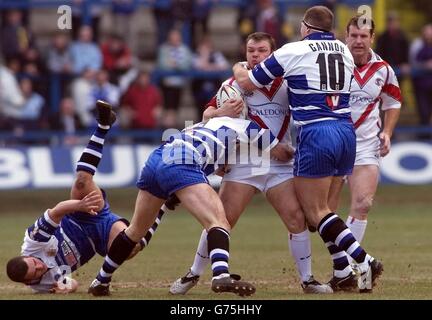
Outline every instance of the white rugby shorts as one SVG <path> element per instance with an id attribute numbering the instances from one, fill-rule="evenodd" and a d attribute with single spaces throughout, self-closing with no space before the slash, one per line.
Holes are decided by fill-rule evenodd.
<path id="1" fill-rule="evenodd" d="M 356 151 L 355 166 L 360 165 L 373 165 L 380 166 L 380 141 L 378 137 L 373 137 L 375 138 L 362 141 L 357 141 Z"/>
<path id="2" fill-rule="evenodd" d="M 254 187 L 264 193 L 268 193 L 266 192 L 273 187 L 278 185 L 288 180 L 293 178 L 293 167 L 290 163 L 290 165 L 285 165 L 271 166 L 270 168 L 261 170 L 257 167 L 246 165 L 235 165 L 231 166 L 229 171 L 223 176 L 222 182 L 227 181 L 236 182 L 245 184 L 250 185 Z"/>

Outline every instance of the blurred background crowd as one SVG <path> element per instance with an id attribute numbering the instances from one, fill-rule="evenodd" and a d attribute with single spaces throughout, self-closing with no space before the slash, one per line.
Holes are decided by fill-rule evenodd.
<path id="1" fill-rule="evenodd" d="M 231 76 L 231 64 L 245 59 L 244 40 L 249 33 L 262 30 L 273 35 L 279 46 L 287 42 L 299 40 L 299 25 L 305 9 L 311 5 L 325 5 L 334 11 L 337 23 L 334 32 L 344 42 L 345 22 L 356 12 L 359 5 L 370 5 L 377 27 L 374 50 L 393 66 L 396 71 L 403 91 L 404 101 L 400 124 L 418 140 L 430 140 L 432 109 L 432 5 L 430 1 L 374 0 L 325 0 L 321 1 L 269 0 L 138 0 L 86 1 L 0 0 L 0 145 L 40 142 L 55 144 L 80 144 L 80 134 L 95 125 L 93 116 L 95 101 L 102 98 L 116 106 L 119 117 L 115 130 L 121 140 L 154 142 L 160 139 L 160 130 L 173 127 L 183 128 L 185 120 L 198 121 L 201 117 L 203 107 L 216 92 L 221 82 Z M 60 16 L 57 10 L 60 4 L 68 4 L 72 9 L 72 30 L 59 30 L 57 23 Z"/>

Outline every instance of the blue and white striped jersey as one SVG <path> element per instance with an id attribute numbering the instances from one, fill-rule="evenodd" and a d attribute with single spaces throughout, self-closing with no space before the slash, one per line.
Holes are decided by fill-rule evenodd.
<path id="1" fill-rule="evenodd" d="M 97 216 L 93 216 L 87 213 L 81 212 L 72 212 L 63 217 L 60 224 L 56 224 L 50 217 L 47 209 L 44 214 L 37 219 L 36 222 L 28 227 L 25 233 L 24 240 L 21 250 L 21 255 L 36 257 L 45 263 L 49 270 L 38 280 L 29 285 L 34 291 L 41 292 L 48 292 L 57 283 L 61 281 L 90 260 L 97 253 L 102 256 L 106 255 L 108 239 L 112 224 L 119 220 L 124 220 L 113 213 L 107 200 L 106 193 L 102 190 L 105 203 L 103 208 L 99 211 Z"/>
<path id="2" fill-rule="evenodd" d="M 287 44 L 275 51 L 272 55 L 249 71 L 249 79 L 258 87 L 262 87 L 278 77 L 283 76 L 287 82 L 289 100 L 295 126 L 299 126 L 319 121 L 345 119 L 350 120 L 350 113 L 349 102 L 351 82 L 353 77 L 354 67 L 353 58 L 347 46 L 335 38 L 333 34 L 317 32 L 311 34 L 303 40 Z"/>
<path id="3" fill-rule="evenodd" d="M 248 157 L 258 149 L 265 153 L 269 152 L 279 141 L 271 132 L 270 130 L 261 128 L 255 123 L 251 121 L 237 118 L 223 117 L 215 117 L 206 122 L 202 122 L 186 128 L 182 131 L 168 137 L 167 142 L 163 147 L 162 157 L 164 162 L 168 164 L 196 164 L 200 166 L 202 171 L 207 175 L 211 174 L 221 166 L 228 164 L 235 164 L 239 161 L 243 161 L 248 164 L 250 160 Z M 245 157 L 237 156 L 237 149 L 240 149 L 242 153 Z"/>
<path id="4" fill-rule="evenodd" d="M 30 256 L 37 257 L 47 265 L 48 271 L 44 274 L 40 280 L 29 286 L 34 290 L 38 292 L 48 292 L 60 278 L 68 275 L 79 267 L 83 263 L 88 262 L 81 259 L 81 253 L 75 244 L 76 240 L 72 241 L 60 225 L 51 220 L 48 214 L 48 209 L 44 214 L 36 220 L 37 221 L 26 230 L 23 244 L 21 254 L 25 256 Z M 78 225 L 73 232 L 79 235 L 84 234 Z M 90 244 L 82 247 L 91 247 Z M 92 256 L 96 253 L 92 250 Z"/>

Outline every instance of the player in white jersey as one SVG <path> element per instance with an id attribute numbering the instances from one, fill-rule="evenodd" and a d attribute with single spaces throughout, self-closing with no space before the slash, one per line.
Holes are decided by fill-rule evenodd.
<path id="1" fill-rule="evenodd" d="M 201 224 L 207 231 L 208 252 L 211 260 L 213 277 L 212 282 L 212 291 L 217 292 L 230 292 L 243 296 L 251 295 L 256 291 L 254 286 L 230 274 L 228 262 L 229 258 L 229 234 L 230 226 L 225 216 L 223 205 L 217 194 L 209 184 L 206 176 L 214 172 L 228 163 L 235 162 L 238 142 L 241 150 L 248 149 L 252 146 L 261 149 L 264 155 L 273 156 L 283 161 L 288 161 L 292 156 L 292 151 L 278 142 L 278 140 L 269 130 L 263 129 L 249 120 L 224 117 L 218 117 L 184 129 L 182 132 L 175 132 L 166 137 L 166 142 L 152 152 L 142 170 L 137 182 L 138 192 L 134 214 L 130 225 L 115 238 L 106 257 L 102 267 L 89 289 L 96 296 L 108 295 L 112 276 L 115 271 L 126 259 L 137 243 L 152 225 L 161 206 L 170 195 L 175 194 L 186 208 Z"/>
<path id="2" fill-rule="evenodd" d="M 269 166 L 263 167 L 249 163 L 230 165 L 228 172 L 224 174 L 219 194 L 232 229 L 257 191 L 263 192 L 270 203 L 278 213 L 289 232 L 289 245 L 300 275 L 303 289 L 305 293 L 332 293 L 331 287 L 321 284 L 313 278 L 311 268 L 311 249 L 309 233 L 306 227 L 305 218 L 297 199 L 294 189 L 292 167 L 293 161 L 285 162 L 271 160 Z M 248 117 L 262 128 L 269 128 L 273 134 L 282 142 L 292 146 L 289 129 L 290 115 L 286 91 L 287 87 L 281 76 L 265 87 L 251 92 L 243 93 L 249 112 Z M 203 230 L 193 264 L 185 276 L 176 280 L 169 289 L 171 294 L 184 294 L 197 284 L 198 280 L 209 263 L 207 248 L 207 232 Z M 247 67 L 251 69 L 270 55 L 276 48 L 274 40 L 269 34 L 258 32 L 249 35 L 246 41 L 246 49 Z M 229 101 L 219 109 L 216 108 L 216 97 L 208 103 L 203 115 L 205 120 L 216 116 L 225 115 L 237 116 L 241 109 L 236 106 L 241 105 L 238 100 Z M 222 83 L 232 85 L 241 90 L 233 77 Z"/>
<path id="3" fill-rule="evenodd" d="M 101 159 L 105 136 L 108 132 L 111 125 L 115 120 L 115 116 L 110 106 L 105 103 L 98 101 L 97 106 L 99 124 L 77 163 L 77 172 L 75 181 L 71 190 L 71 200 L 62 201 L 51 209 L 46 210 L 44 214 L 26 230 L 21 255 L 10 260 L 7 265 L 7 274 L 11 280 L 24 283 L 39 293 L 67 293 L 74 292 L 78 286 L 77 281 L 70 274 L 86 263 L 97 253 L 104 257 L 113 240 L 127 225 L 128 221 L 118 216 L 111 211 L 105 192 L 94 183 L 93 176 Z M 133 256 L 142 248 L 141 244 L 135 246 L 129 258 Z M 147 232 L 145 242 L 151 238 L 151 232 Z M 154 224 L 152 233 L 158 225 Z"/>
<path id="4" fill-rule="evenodd" d="M 361 247 L 345 224 L 329 206 L 329 197 L 333 183 L 340 182 L 344 175 L 351 175 L 355 158 L 355 133 L 351 120 L 349 102 L 351 81 L 353 76 L 354 66 L 353 58 L 347 46 L 336 39 L 330 31 L 333 25 L 333 14 L 327 7 L 315 6 L 306 11 L 301 26 L 302 41 L 287 44 L 277 50 L 268 58 L 255 67 L 252 71 L 247 71 L 237 63 L 233 69 L 236 80 L 246 90 L 254 90 L 268 84 L 277 77 L 282 76 L 287 80 L 290 106 L 293 114 L 294 123 L 299 127 L 298 140 L 294 165 L 294 183 L 296 192 L 309 223 L 318 230 L 327 247 L 336 246 L 345 251 L 359 264 L 360 272 L 358 286 L 361 291 L 370 291 L 376 279 L 383 272 L 382 264 L 372 257 Z M 352 278 L 352 269 L 344 256 L 334 267 L 334 279 Z"/>
<path id="5" fill-rule="evenodd" d="M 347 23 L 346 43 L 352 54 L 355 62 L 354 79 L 352 83 L 350 101 L 352 118 L 356 132 L 356 157 L 352 175 L 347 177 L 351 195 L 351 202 L 350 211 L 346 223 L 359 243 L 361 242 L 365 233 L 367 222 L 367 217 L 372 205 L 373 199 L 378 185 L 380 158 L 386 156 L 390 151 L 391 144 L 390 140 L 399 117 L 402 97 L 396 76 L 392 68 L 371 49 L 374 39 L 374 21 L 371 19 L 365 22 L 355 16 Z M 384 114 L 384 123 L 381 125 L 380 107 Z M 336 208 L 338 202 L 334 202 L 331 207 Z M 338 187 L 342 188 L 342 184 Z"/>

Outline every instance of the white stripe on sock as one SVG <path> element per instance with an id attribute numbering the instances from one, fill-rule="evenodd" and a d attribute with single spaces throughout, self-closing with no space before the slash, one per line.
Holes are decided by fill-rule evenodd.
<path id="1" fill-rule="evenodd" d="M 211 257 L 215 254 L 223 254 L 227 256 L 229 259 L 229 252 L 225 250 L 221 249 L 213 249 L 210 253 L 210 257 Z"/>
<path id="2" fill-rule="evenodd" d="M 347 250 L 346 252 L 350 255 L 352 255 L 352 254 L 359 246 L 359 244 L 356 240 Z"/>
<path id="3" fill-rule="evenodd" d="M 99 158 L 102 158 L 102 154 L 99 152 L 92 149 L 86 148 L 85 148 L 83 152 L 84 153 L 88 153 L 93 155 Z"/>
<path id="4" fill-rule="evenodd" d="M 343 251 L 339 251 L 341 252 L 338 252 L 334 254 L 331 255 L 333 256 L 331 256 L 333 260 L 336 259 L 341 258 L 346 256 L 346 253 Z"/>
<path id="5" fill-rule="evenodd" d="M 120 266 L 117 264 L 108 257 L 110 256 L 106 256 L 105 259 L 106 262 L 110 265 L 115 268 L 117 268 Z"/>
<path id="6" fill-rule="evenodd" d="M 102 269 L 101 268 L 100 272 L 99 272 L 102 277 L 109 278 L 112 276 L 112 273 L 107 273 Z"/>
<path id="7" fill-rule="evenodd" d="M 92 165 L 85 162 L 77 162 L 77 165 L 84 166 L 89 168 L 93 170 L 94 171 L 98 170 L 97 169 L 96 167 Z"/>
<path id="8" fill-rule="evenodd" d="M 347 235 L 351 233 L 351 232 L 348 228 L 346 229 L 339 234 L 334 242 L 337 246 L 339 246 L 342 239 Z"/>
<path id="9" fill-rule="evenodd" d="M 104 144 L 104 139 L 98 137 L 94 135 L 89 139 L 95 142 L 100 144 Z"/>
<path id="10" fill-rule="evenodd" d="M 337 215 L 333 215 L 325 221 L 321 226 L 319 229 L 319 230 L 320 235 L 322 231 L 325 226 L 330 222 L 338 217 Z"/>
<path id="11" fill-rule="evenodd" d="M 110 129 L 110 126 L 108 125 L 103 125 L 99 123 L 98 122 L 98 127 L 102 129 L 106 130 Z"/>
<path id="12" fill-rule="evenodd" d="M 216 268 L 221 266 L 224 267 L 228 268 L 228 263 L 225 261 L 218 261 L 213 263 L 212 264 L 212 270 Z"/>

